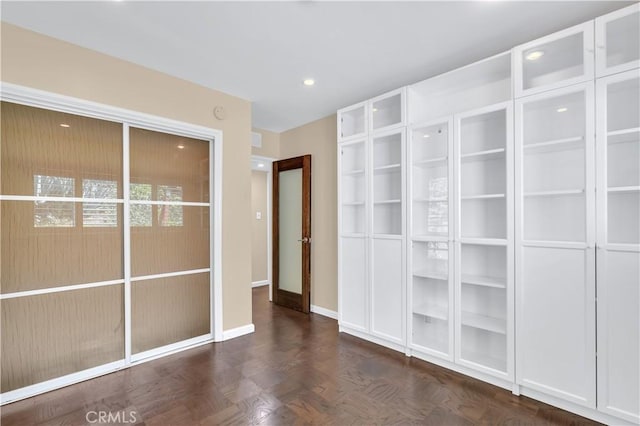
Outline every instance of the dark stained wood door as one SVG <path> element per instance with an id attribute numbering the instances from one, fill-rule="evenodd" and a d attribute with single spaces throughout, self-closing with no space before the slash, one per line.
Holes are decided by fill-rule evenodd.
<path id="1" fill-rule="evenodd" d="M 306 313 L 310 312 L 311 257 L 311 155 L 297 157 L 273 162 L 273 290 L 272 299 L 277 304 Z"/>

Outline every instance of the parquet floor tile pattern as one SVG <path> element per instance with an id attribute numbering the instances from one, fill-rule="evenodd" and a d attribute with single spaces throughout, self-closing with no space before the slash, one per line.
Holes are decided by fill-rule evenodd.
<path id="1" fill-rule="evenodd" d="M 256 327 L 256 333 L 221 343 L 210 344 L 1 407 L 1 425 L 76 425 L 105 423 L 89 423 L 86 416 L 88 412 L 134 413 L 137 424 L 154 425 L 389 425 L 590 425 L 594 422 L 525 397 L 517 397 L 504 390 L 345 334 L 338 333 L 337 321 L 315 314 L 306 315 L 271 304 L 268 300 L 268 286 L 253 289 L 253 321 Z M 123 413 L 119 420 L 132 420 Z M 88 420 L 97 419 L 93 413 Z"/>

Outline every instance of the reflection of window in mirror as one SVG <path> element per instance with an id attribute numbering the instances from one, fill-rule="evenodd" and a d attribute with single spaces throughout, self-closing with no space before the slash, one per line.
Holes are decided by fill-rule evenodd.
<path id="1" fill-rule="evenodd" d="M 132 204 L 130 207 L 130 227 L 152 227 L 152 205 L 146 205 Z M 152 190 L 152 184 L 136 183 L 130 183 L 130 200 L 151 200 Z"/>
<path id="2" fill-rule="evenodd" d="M 159 226 L 175 227 L 176 226 L 183 226 L 183 206 L 169 205 L 158 205 L 158 222 Z M 160 201 L 182 201 L 182 186 L 159 185 L 157 189 L 157 199 Z"/>
<path id="3" fill-rule="evenodd" d="M 117 227 L 118 222 L 117 213 L 117 206 L 115 203 L 85 202 L 83 205 L 83 227 Z M 108 180 L 83 179 L 83 198 L 112 199 L 117 198 L 117 182 Z"/>
<path id="4" fill-rule="evenodd" d="M 75 206 L 73 202 L 53 201 L 34 201 L 34 227 L 71 227 L 75 226 Z M 75 189 L 75 182 L 74 178 L 56 176 L 40 175 L 34 175 L 34 195 L 40 197 L 73 197 Z"/>

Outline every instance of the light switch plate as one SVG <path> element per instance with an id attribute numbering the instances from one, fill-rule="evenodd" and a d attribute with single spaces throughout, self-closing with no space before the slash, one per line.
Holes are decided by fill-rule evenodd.
<path id="1" fill-rule="evenodd" d="M 261 212 L 259 211 L 257 212 L 256 213 L 256 219 L 260 220 L 262 216 Z"/>

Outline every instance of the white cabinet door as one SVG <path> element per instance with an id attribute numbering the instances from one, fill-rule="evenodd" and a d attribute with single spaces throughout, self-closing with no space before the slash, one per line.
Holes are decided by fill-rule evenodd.
<path id="1" fill-rule="evenodd" d="M 366 248 L 368 239 L 360 237 L 342 237 L 340 240 L 340 299 L 339 303 L 340 321 L 340 325 L 364 332 L 368 331 L 368 299 L 367 252 Z"/>
<path id="2" fill-rule="evenodd" d="M 598 266 L 597 270 L 598 318 L 598 410 L 636 423 L 640 423 L 640 110 L 640 77 L 636 69 L 597 80 L 597 103 L 598 235 Z"/>
<path id="3" fill-rule="evenodd" d="M 406 121 L 405 114 L 405 89 L 401 88 L 384 94 L 370 100 L 370 118 L 371 132 L 385 131 L 392 128 L 396 128 L 404 125 Z"/>
<path id="4" fill-rule="evenodd" d="M 594 78 L 594 45 L 593 20 L 567 29 L 519 46 L 514 49 L 515 89 L 516 98 L 590 80 Z"/>
<path id="5" fill-rule="evenodd" d="M 367 178 L 367 144 L 365 138 L 340 144 L 338 150 L 339 172 L 338 180 L 339 198 L 339 234 L 350 236 L 365 236 L 367 232 L 367 195 L 368 191 Z"/>
<path id="6" fill-rule="evenodd" d="M 404 250 L 402 238 L 372 238 L 372 259 L 371 314 L 371 333 L 376 336 L 400 345 L 404 345 L 404 310 L 405 298 L 403 280 L 403 254 Z"/>
<path id="7" fill-rule="evenodd" d="M 367 161 L 368 146 L 366 139 L 357 139 L 341 143 L 338 147 L 338 215 L 339 237 L 338 263 L 339 317 L 340 325 L 363 332 L 368 331 L 369 327 L 369 294 L 367 256 L 368 258 L 368 238 L 367 229 L 368 217 L 367 210 L 368 206 Z"/>
<path id="8" fill-rule="evenodd" d="M 513 187 L 511 178 L 513 174 L 512 103 L 506 102 L 455 116 L 456 237 L 455 254 L 456 269 L 455 278 L 456 319 L 456 363 L 505 379 L 513 379 L 513 255 L 512 251 L 513 231 L 512 211 Z"/>
<path id="9" fill-rule="evenodd" d="M 453 275 L 453 249 L 450 243 L 453 238 L 453 180 L 453 134 L 452 119 L 448 118 L 413 126 L 410 131 L 410 140 L 408 152 L 408 184 L 409 210 L 408 233 L 411 241 L 409 245 L 407 290 L 408 296 L 408 338 L 410 347 L 414 350 L 453 361 L 453 314 L 454 308 Z"/>
<path id="10" fill-rule="evenodd" d="M 595 19 L 596 55 L 596 73 L 598 77 L 625 71 L 640 67 L 640 4 L 635 4 Z"/>
<path id="11" fill-rule="evenodd" d="M 404 232 L 404 193 L 405 189 L 404 170 L 405 165 L 404 160 L 405 156 L 404 149 L 404 129 L 379 133 L 371 139 L 371 198 L 373 206 L 372 217 L 372 236 L 394 236 L 401 237 Z"/>
<path id="12" fill-rule="evenodd" d="M 368 115 L 367 102 L 363 102 L 358 104 L 342 109 L 337 112 L 338 120 L 338 140 L 347 140 L 353 138 L 359 138 L 367 135 L 368 129 Z"/>
<path id="13" fill-rule="evenodd" d="M 516 327 L 516 379 L 518 384 L 584 406 L 595 408 L 595 330 L 595 197 L 593 84 L 586 83 L 516 100 Z"/>

